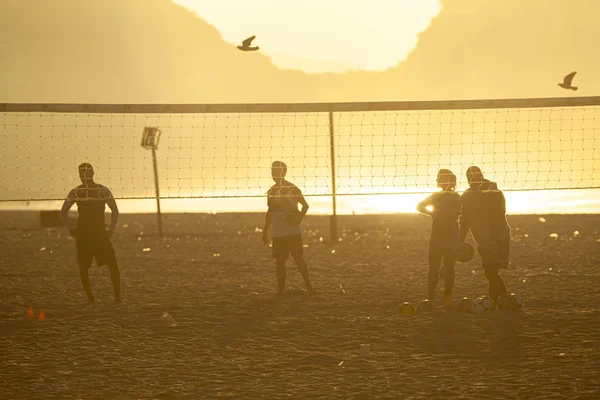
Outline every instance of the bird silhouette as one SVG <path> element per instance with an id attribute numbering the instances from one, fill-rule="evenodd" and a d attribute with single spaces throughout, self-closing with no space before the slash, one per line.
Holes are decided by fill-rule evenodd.
<path id="1" fill-rule="evenodd" d="M 255 38 L 256 37 L 255 35 L 248 38 L 243 41 L 241 46 L 237 46 L 238 49 L 244 51 L 255 51 L 259 49 L 259 46 L 251 47 L 251 43 Z"/>
<path id="2" fill-rule="evenodd" d="M 561 87 L 565 89 L 570 89 L 574 91 L 578 90 L 578 87 L 576 87 L 572 86 L 572 81 L 576 73 L 577 72 L 572 72 L 564 77 L 563 82 L 558 84 Z"/>

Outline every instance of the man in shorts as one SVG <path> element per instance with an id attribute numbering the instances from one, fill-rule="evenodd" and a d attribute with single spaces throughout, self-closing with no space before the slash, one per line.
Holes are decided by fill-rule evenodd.
<path id="1" fill-rule="evenodd" d="M 108 266 L 114 290 L 115 302 L 121 302 L 120 291 L 120 274 L 112 244 L 110 239 L 117 224 L 119 212 L 112 194 L 108 188 L 93 181 L 94 171 L 92 165 L 88 163 L 82 163 L 78 168 L 82 184 L 70 191 L 61 209 L 61 217 L 70 235 L 76 239 L 76 249 L 81 281 L 90 303 L 96 301 L 91 290 L 88 271 L 91 265 L 94 258 L 98 266 Z M 69 221 L 68 212 L 75 202 L 78 208 L 78 217 L 77 228 L 73 229 Z M 110 227 L 106 231 L 104 218 L 105 204 L 112 210 Z"/>
<path id="2" fill-rule="evenodd" d="M 467 178 L 470 187 L 461 196 L 462 206 L 460 220 L 460 241 L 464 242 L 467 235 L 470 230 L 478 246 L 478 251 L 482 259 L 482 265 L 489 284 L 489 296 L 495 302 L 500 295 L 507 293 L 506 285 L 499 274 L 499 270 L 507 268 L 509 261 L 511 230 L 506 219 L 506 205 L 503 193 L 498 189 L 497 184 L 484 178 L 480 168 L 472 166 L 467 169 Z"/>
<path id="3" fill-rule="evenodd" d="M 276 273 L 278 284 L 277 296 L 281 295 L 285 291 L 286 263 L 291 254 L 297 265 L 298 269 L 304 280 L 308 292 L 314 295 L 314 290 L 309 279 L 308 267 L 303 255 L 303 245 L 301 233 L 301 222 L 309 207 L 299 188 L 285 179 L 287 168 L 286 164 L 281 161 L 272 162 L 271 174 L 275 184 L 268 190 L 268 206 L 263 233 L 263 244 L 269 244 L 268 235 L 268 230 L 272 225 L 273 233 L 272 254 L 276 261 Z M 297 211 L 299 203 L 302 207 L 301 211 Z"/>

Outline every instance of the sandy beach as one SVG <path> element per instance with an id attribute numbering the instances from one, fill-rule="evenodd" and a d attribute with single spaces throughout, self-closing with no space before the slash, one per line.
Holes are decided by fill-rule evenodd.
<path id="1" fill-rule="evenodd" d="M 600 399 L 600 215 L 556 215 L 508 217 L 513 230 L 511 265 L 503 274 L 510 290 L 526 298 L 525 312 L 495 311 L 479 315 L 443 311 L 413 316 L 396 316 L 395 307 L 404 300 L 415 304 L 426 297 L 427 253 L 431 219 L 422 215 L 339 216 L 339 243 L 329 243 L 328 217 L 308 215 L 303 227 L 305 249 L 317 295 L 308 299 L 291 293 L 275 300 L 276 283 L 271 249 L 260 243 L 264 214 L 164 214 L 164 237 L 157 236 L 155 214 L 122 214 L 113 241 L 121 271 L 124 303 L 114 303 L 108 268 L 94 266 L 89 272 L 97 303 L 87 304 L 76 266 L 74 241 L 60 228 L 40 228 L 38 212 L 2 212 L 0 240 L 0 399 L 199 399 L 203 398 L 478 399 Z M 487 294 L 487 285 L 478 258 L 456 267 L 455 298 Z M 288 283 L 291 288 L 303 287 L 300 276 L 291 260 L 288 266 Z M 27 319 L 28 306 L 45 313 L 45 321 Z M 361 343 L 370 345 L 369 357 L 360 357 Z M 177 326 L 166 325 L 163 313 L 170 313 Z"/>

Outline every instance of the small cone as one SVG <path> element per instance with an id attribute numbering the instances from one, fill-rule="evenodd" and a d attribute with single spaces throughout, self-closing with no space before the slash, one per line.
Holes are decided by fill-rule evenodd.
<path id="1" fill-rule="evenodd" d="M 34 319 L 35 315 L 34 317 L 34 312 L 32 306 L 29 306 L 28 310 L 27 315 L 29 319 Z"/>
<path id="2" fill-rule="evenodd" d="M 40 310 L 38 318 L 39 321 L 45 321 L 45 314 L 43 310 Z"/>

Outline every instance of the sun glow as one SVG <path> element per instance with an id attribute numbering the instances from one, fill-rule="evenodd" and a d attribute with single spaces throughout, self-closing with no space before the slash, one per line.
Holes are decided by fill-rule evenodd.
<path id="1" fill-rule="evenodd" d="M 194 12 L 200 17 L 216 27 L 225 41 L 237 45 L 248 36 L 257 35 L 254 45 L 259 45 L 261 53 L 268 55 L 276 66 L 286 69 L 300 69 L 310 73 L 341 72 L 348 70 L 380 71 L 394 66 L 403 60 L 415 47 L 418 41 L 418 34 L 427 28 L 432 19 L 442 10 L 438 0 L 305 0 L 299 1 L 257 0 L 252 2 L 240 0 L 204 1 L 194 0 L 174 0 L 179 4 Z"/>

